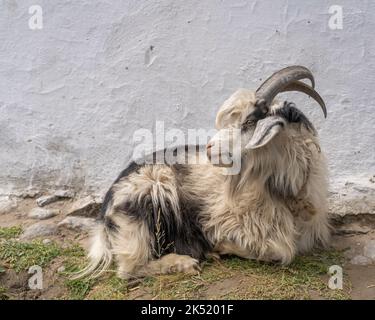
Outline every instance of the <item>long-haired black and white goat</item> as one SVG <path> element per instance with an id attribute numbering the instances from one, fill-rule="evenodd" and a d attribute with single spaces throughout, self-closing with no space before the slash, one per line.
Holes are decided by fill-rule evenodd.
<path id="1" fill-rule="evenodd" d="M 296 254 L 306 252 L 316 245 L 326 246 L 329 238 L 329 227 L 326 208 L 327 176 L 325 160 L 320 148 L 316 132 L 310 121 L 291 103 L 273 101 L 277 94 L 286 91 L 300 91 L 314 98 L 320 105 L 326 117 L 325 103 L 314 89 L 314 78 L 309 70 L 301 66 L 291 66 L 276 72 L 261 85 L 256 92 L 240 89 L 224 102 L 217 115 L 216 126 L 219 130 L 206 147 L 207 156 L 202 164 L 141 164 L 133 162 L 122 172 L 106 194 L 100 217 L 100 223 L 93 236 L 89 257 L 91 262 L 84 272 L 97 276 L 107 269 L 113 260 L 117 263 L 119 276 L 126 278 L 155 274 L 161 274 L 180 271 L 191 273 L 200 272 L 199 262 L 210 254 L 232 254 L 245 258 L 266 261 L 277 261 L 283 264 L 289 264 Z M 223 174 L 224 166 L 211 164 L 210 159 L 226 157 L 223 150 L 214 147 L 221 144 L 223 139 L 240 141 L 241 168 L 239 173 L 234 175 Z M 222 128 L 234 132 L 224 137 Z M 302 79 L 310 79 L 312 86 L 302 83 Z"/>

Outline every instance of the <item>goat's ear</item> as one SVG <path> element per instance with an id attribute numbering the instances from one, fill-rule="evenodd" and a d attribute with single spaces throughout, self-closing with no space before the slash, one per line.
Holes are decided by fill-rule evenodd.
<path id="1" fill-rule="evenodd" d="M 249 142 L 245 148 L 250 149 L 256 149 L 262 147 L 272 140 L 284 127 L 286 123 L 284 119 L 278 116 L 270 116 L 258 121 L 253 135 Z"/>

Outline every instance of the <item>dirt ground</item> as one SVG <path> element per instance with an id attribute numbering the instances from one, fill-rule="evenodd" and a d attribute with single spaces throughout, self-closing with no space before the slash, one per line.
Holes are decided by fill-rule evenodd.
<path id="1" fill-rule="evenodd" d="M 85 266 L 85 251 L 88 241 L 87 232 L 76 228 L 58 227 L 56 233 L 30 240 L 22 240 L 22 233 L 27 227 L 36 223 L 56 224 L 65 218 L 66 211 L 71 205 L 71 201 L 59 201 L 46 207 L 59 210 L 59 214 L 47 220 L 37 220 L 27 217 L 30 210 L 36 207 L 35 199 L 25 199 L 18 204 L 17 208 L 8 213 L 0 215 L 0 299 L 375 299 L 375 264 L 359 265 L 350 263 L 353 257 L 363 254 L 363 246 L 371 240 L 375 240 L 375 221 L 370 217 L 359 219 L 347 217 L 343 223 L 335 223 L 332 247 L 324 251 L 315 251 L 307 256 L 299 257 L 289 267 L 243 260 L 235 257 L 231 257 L 205 262 L 201 275 L 171 275 L 145 278 L 129 282 L 117 278 L 114 271 L 108 272 L 105 276 L 94 280 L 89 279 L 71 280 L 71 274 Z M 332 290 L 328 286 L 328 268 L 334 264 L 343 267 L 343 289 Z M 31 265 L 40 265 L 43 269 L 43 289 L 30 289 L 29 280 L 32 275 L 27 272 Z"/>

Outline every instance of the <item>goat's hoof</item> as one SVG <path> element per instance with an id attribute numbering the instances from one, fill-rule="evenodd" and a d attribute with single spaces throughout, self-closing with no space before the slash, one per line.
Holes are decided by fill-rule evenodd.
<path id="1" fill-rule="evenodd" d="M 173 260 L 170 266 L 169 267 L 169 273 L 183 272 L 184 273 L 195 275 L 199 274 L 201 272 L 201 268 L 198 260 L 186 255 L 175 255 Z"/>
<path id="2" fill-rule="evenodd" d="M 216 262 L 221 260 L 220 254 L 215 252 L 214 252 L 207 254 L 206 258 L 209 260 L 211 260 L 216 261 Z"/>

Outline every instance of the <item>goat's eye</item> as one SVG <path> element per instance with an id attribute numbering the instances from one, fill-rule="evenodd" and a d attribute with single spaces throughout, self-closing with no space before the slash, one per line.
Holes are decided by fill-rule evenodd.
<path id="1" fill-rule="evenodd" d="M 249 119 L 245 121 L 244 125 L 247 127 L 253 126 L 255 122 L 255 120 L 251 119 Z"/>
<path id="2" fill-rule="evenodd" d="M 247 119 L 242 125 L 242 129 L 245 130 L 247 130 L 254 126 L 255 122 L 255 120 L 253 119 Z"/>

